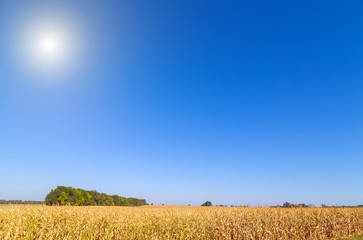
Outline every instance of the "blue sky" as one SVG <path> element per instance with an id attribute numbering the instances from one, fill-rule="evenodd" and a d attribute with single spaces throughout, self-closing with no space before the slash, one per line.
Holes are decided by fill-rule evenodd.
<path id="1" fill-rule="evenodd" d="M 363 203 L 363 160 L 363 94 L 363 14 L 363 4 L 358 1 L 118 1 L 16 1 L 4 0 L 0 5 L 0 199 L 42 200 L 49 191 L 59 185 L 69 186 L 113 194 L 144 198 L 155 204 L 186 204 L 199 205 L 208 199 L 214 204 L 280 204 L 286 201 L 299 203 L 356 205 Z M 17 59 L 16 33 L 33 12 L 48 14 L 55 11 L 64 16 L 81 30 L 78 34 L 82 47 L 77 66 L 58 77 L 31 75 Z M 55 78 L 61 83 L 49 84 Z"/>

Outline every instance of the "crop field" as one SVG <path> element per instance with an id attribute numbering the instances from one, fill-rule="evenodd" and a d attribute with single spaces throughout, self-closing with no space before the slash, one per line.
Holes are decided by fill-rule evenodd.
<path id="1" fill-rule="evenodd" d="M 291 209 L 277 208 L 211 207 L 148 206 L 142 207 L 82 207 L 60 206 L 13 206 L 0 206 L 0 239 L 343 239 L 363 234 L 363 208 L 295 208 Z"/>

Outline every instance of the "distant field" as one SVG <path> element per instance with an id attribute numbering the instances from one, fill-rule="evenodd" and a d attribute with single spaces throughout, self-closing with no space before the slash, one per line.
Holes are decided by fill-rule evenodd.
<path id="1" fill-rule="evenodd" d="M 25 206 L 23 205 L 27 206 L 31 205 L 32 206 L 42 206 L 46 204 L 0 204 L 0 206 Z"/>
<path id="2" fill-rule="evenodd" d="M 263 208 L 199 207 L 157 206 L 133 207 L 73 207 L 65 206 L 61 207 L 39 206 L 21 206 L 0 206 L 0 239 L 349 239 L 349 236 L 363 235 L 363 208 L 305 208 L 297 209 Z"/>

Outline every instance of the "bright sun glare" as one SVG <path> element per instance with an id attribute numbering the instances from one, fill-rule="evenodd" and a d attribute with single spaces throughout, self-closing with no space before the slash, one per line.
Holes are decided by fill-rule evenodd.
<path id="1" fill-rule="evenodd" d="M 71 61 L 73 52 L 72 51 L 73 47 L 74 48 L 72 40 L 72 35 L 67 28 L 67 27 L 48 24 L 43 24 L 39 26 L 36 25 L 30 28 L 28 31 L 26 39 L 28 39 L 27 50 L 28 57 L 33 63 L 37 65 L 36 67 L 45 70 L 59 69 L 64 67 L 68 61 Z"/>
<path id="2" fill-rule="evenodd" d="M 52 33 L 46 33 L 48 32 L 41 34 L 34 39 L 33 46 L 33 52 L 34 56 L 33 57 L 37 58 L 45 63 L 49 61 L 53 62 L 57 61 L 61 61 L 62 55 L 62 53 L 66 53 L 65 51 L 67 50 L 64 42 L 63 42 L 61 37 L 56 34 Z"/>
<path id="3" fill-rule="evenodd" d="M 60 44 L 59 39 L 58 39 L 54 36 L 50 36 L 43 36 L 39 39 L 39 43 L 38 48 L 39 46 L 39 52 L 44 58 L 51 59 L 56 59 L 59 55 L 61 53 L 60 48 Z"/>
<path id="4" fill-rule="evenodd" d="M 18 52 L 18 56 L 22 65 L 23 65 L 27 72 L 32 74 L 38 79 L 46 78 L 48 79 L 59 78 L 65 74 L 69 73 L 71 69 L 73 70 L 80 57 L 80 50 L 81 46 L 80 41 L 80 32 L 75 21 L 67 15 L 63 15 L 60 13 L 53 14 L 45 13 L 43 14 L 38 12 L 35 14 L 31 14 L 24 18 L 18 33 L 17 40 L 15 47 Z"/>

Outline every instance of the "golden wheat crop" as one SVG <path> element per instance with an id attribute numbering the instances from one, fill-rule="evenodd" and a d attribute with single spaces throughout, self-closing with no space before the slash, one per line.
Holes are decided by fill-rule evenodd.
<path id="1" fill-rule="evenodd" d="M 1 206 L 0 211 L 0 239 L 329 239 L 359 234 L 363 234 L 363 208 L 314 208 L 284 209 L 280 208 L 194 207 L 161 207 L 156 206 L 144 207 L 107 207 L 33 206 Z"/>

